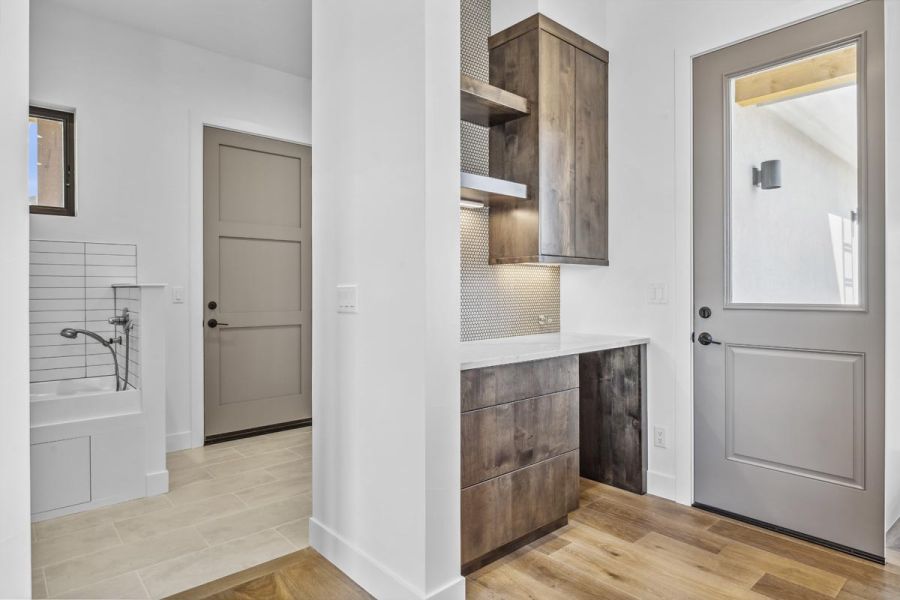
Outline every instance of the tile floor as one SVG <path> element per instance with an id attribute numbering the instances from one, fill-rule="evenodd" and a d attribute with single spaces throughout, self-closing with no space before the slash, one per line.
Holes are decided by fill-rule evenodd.
<path id="1" fill-rule="evenodd" d="M 311 501 L 311 428 L 303 428 L 168 454 L 170 493 L 161 496 L 146 498 L 32 524 L 33 598 L 147 599 L 165 597 L 306 547 Z"/>

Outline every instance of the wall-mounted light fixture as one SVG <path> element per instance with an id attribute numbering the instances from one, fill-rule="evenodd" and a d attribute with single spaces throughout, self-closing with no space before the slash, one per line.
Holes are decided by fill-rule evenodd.
<path id="1" fill-rule="evenodd" d="M 781 177 L 781 160 L 768 160 L 761 163 L 759 168 L 753 166 L 752 173 L 752 177 L 753 185 L 765 190 L 772 189 L 777 189 L 782 186 Z"/>
<path id="2" fill-rule="evenodd" d="M 465 199 L 460 199 L 460 207 L 470 209 L 479 209 L 484 208 L 485 204 L 480 201 Z"/>

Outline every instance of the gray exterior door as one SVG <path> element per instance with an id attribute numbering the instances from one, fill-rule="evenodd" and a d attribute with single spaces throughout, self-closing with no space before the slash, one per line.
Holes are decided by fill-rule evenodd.
<path id="1" fill-rule="evenodd" d="M 693 59 L 694 233 L 695 504 L 767 523 L 874 558 L 884 556 L 884 164 L 883 3 L 870 0 Z"/>
<path id="2" fill-rule="evenodd" d="M 311 149 L 304 146 L 207 127 L 204 131 L 204 222 L 205 436 L 210 436 L 310 418 L 311 280 Z"/>

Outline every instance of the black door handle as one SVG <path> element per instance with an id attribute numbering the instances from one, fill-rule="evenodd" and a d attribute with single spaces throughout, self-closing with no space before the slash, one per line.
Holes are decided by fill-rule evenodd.
<path id="1" fill-rule="evenodd" d="M 211 328 L 215 328 L 218 326 L 227 326 L 230 324 L 226 323 L 222 323 L 213 318 L 208 320 L 207 325 Z"/>
<path id="2" fill-rule="evenodd" d="M 715 341 L 710 334 L 706 332 L 701 332 L 698 337 L 698 341 L 700 344 L 705 346 L 710 344 L 721 345 L 721 342 Z"/>

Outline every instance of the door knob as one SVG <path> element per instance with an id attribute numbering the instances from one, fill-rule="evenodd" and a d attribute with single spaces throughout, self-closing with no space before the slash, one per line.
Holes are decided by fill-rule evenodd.
<path id="1" fill-rule="evenodd" d="M 208 303 L 208 308 L 211 310 L 215 310 L 217 307 L 217 302 L 213 300 Z"/>
<path id="2" fill-rule="evenodd" d="M 207 325 L 211 328 L 215 328 L 218 326 L 227 326 L 230 324 L 226 323 L 222 323 L 217 321 L 217 320 L 213 318 L 208 320 Z"/>
<path id="3" fill-rule="evenodd" d="M 700 344 L 705 346 L 710 344 L 721 345 L 721 342 L 715 341 L 710 334 L 706 332 L 702 332 L 698 337 L 698 341 Z"/>

